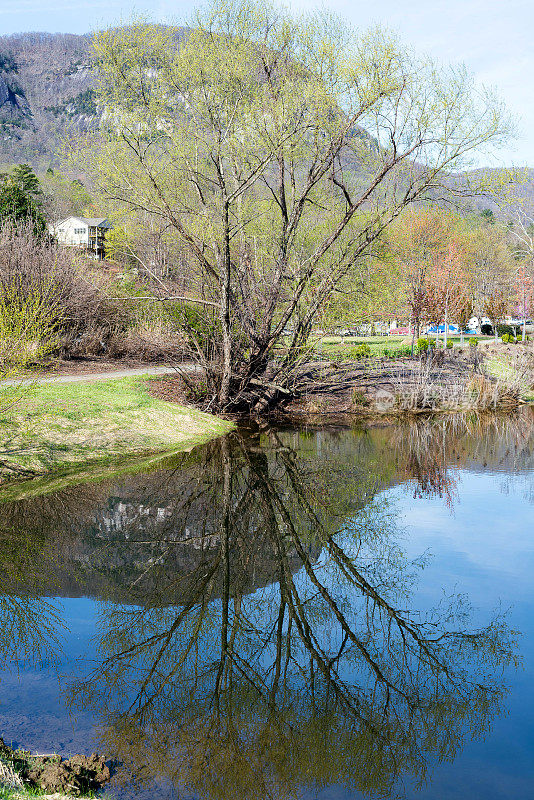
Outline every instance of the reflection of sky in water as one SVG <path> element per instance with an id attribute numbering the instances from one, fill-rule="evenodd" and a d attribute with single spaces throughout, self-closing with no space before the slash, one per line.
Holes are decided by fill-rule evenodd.
<path id="1" fill-rule="evenodd" d="M 525 489 L 525 478 L 519 478 L 507 483 L 503 493 L 502 474 L 461 472 L 459 476 L 459 496 L 452 513 L 438 497 L 415 500 L 409 485 L 392 489 L 386 495 L 395 498 L 407 534 L 403 540 L 404 549 L 408 557 L 415 558 L 427 550 L 432 555 L 418 582 L 413 603 L 418 608 L 439 602 L 444 588 L 464 593 L 483 620 L 496 608 L 510 609 L 510 626 L 521 632 L 520 645 L 523 667 L 511 673 L 511 691 L 506 700 L 507 714 L 494 718 L 490 731 L 482 741 L 468 742 L 452 763 L 431 765 L 429 784 L 421 789 L 406 787 L 406 797 L 424 800 L 529 800 L 534 797 L 534 505 Z M 314 796 L 322 800 L 347 800 L 358 796 L 332 787 Z"/>
<path id="2" fill-rule="evenodd" d="M 451 515 L 436 498 L 414 504 L 409 495 L 400 492 L 401 510 L 410 534 L 405 544 L 410 555 L 427 548 L 433 552 L 433 561 L 422 575 L 419 591 L 431 597 L 437 597 L 441 583 L 456 584 L 477 609 L 491 611 L 500 603 L 503 609 L 511 608 L 510 625 L 522 633 L 521 644 L 523 667 L 514 673 L 511 691 L 506 703 L 508 715 L 496 718 L 485 741 L 469 743 L 452 765 L 435 768 L 432 785 L 417 796 L 424 798 L 456 798 L 525 800 L 534 796 L 534 506 L 524 491 L 524 480 L 518 479 L 507 485 L 509 492 L 502 492 L 502 475 L 462 473 L 458 501 Z"/>
<path id="3" fill-rule="evenodd" d="M 429 770 L 433 781 L 421 789 L 406 788 L 406 797 L 427 800 L 525 800 L 534 796 L 534 545 L 533 505 L 529 501 L 526 476 L 503 483 L 503 474 L 459 471 L 458 498 L 451 512 L 439 498 L 414 499 L 410 484 L 395 487 L 383 494 L 394 500 L 401 527 L 406 531 L 400 542 L 408 558 L 416 558 L 426 551 L 432 555 L 425 569 L 420 572 L 412 605 L 425 609 L 440 601 L 444 592 L 464 592 L 483 620 L 498 607 L 511 608 L 510 625 L 522 632 L 521 647 L 524 669 L 511 674 L 512 690 L 506 702 L 508 713 L 494 720 L 490 731 L 482 741 L 467 742 L 452 764 L 436 765 Z M 57 668 L 27 669 L 20 672 L 0 673 L 0 732 L 5 739 L 38 751 L 89 752 L 92 746 L 92 719 L 90 713 L 80 712 L 75 719 L 69 719 L 62 701 L 61 684 L 84 669 L 94 655 L 91 638 L 94 634 L 98 604 L 88 599 L 62 599 L 59 604 L 69 629 L 62 642 L 66 657 Z M 306 800 L 346 800 L 360 796 L 332 786 L 318 794 L 306 794 Z M 267 587 L 257 590 L 257 595 L 267 603 L 272 589 Z"/>
<path id="4" fill-rule="evenodd" d="M 81 714 L 74 720 L 69 720 L 62 699 L 61 684 L 63 679 L 78 673 L 90 649 L 90 640 L 94 633 L 96 619 L 97 603 L 89 599 L 62 599 L 57 602 L 57 607 L 69 628 L 60 637 L 63 653 L 59 663 L 41 669 L 35 667 L 0 673 L 0 733 L 7 743 L 42 752 L 58 751 L 65 753 L 82 752 L 91 747 L 91 733 L 93 721 L 89 714 Z"/>

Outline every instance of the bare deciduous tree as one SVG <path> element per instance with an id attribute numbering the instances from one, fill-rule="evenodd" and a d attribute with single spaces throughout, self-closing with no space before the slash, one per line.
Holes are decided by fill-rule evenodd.
<path id="1" fill-rule="evenodd" d="M 475 151 L 499 144 L 509 133 L 509 124 L 498 99 L 475 87 L 465 69 L 440 69 L 428 59 L 417 58 L 390 35 L 377 29 L 356 37 L 349 28 L 326 14 L 296 19 L 282 11 L 246 0 L 237 0 L 198 15 L 186 36 L 179 42 L 182 31 L 139 23 L 98 33 L 94 41 L 100 79 L 97 102 L 104 110 L 107 138 L 86 149 L 85 164 L 104 197 L 121 207 L 148 214 L 173 228 L 186 253 L 192 296 L 209 319 L 200 332 L 187 316 L 191 353 L 204 369 L 210 406 L 220 410 L 264 410 L 290 394 L 294 373 L 316 315 L 401 211 L 421 198 L 477 193 L 483 187 L 465 182 L 455 189 L 449 173 L 466 166 Z M 471 180 L 484 181 L 479 172 Z"/>

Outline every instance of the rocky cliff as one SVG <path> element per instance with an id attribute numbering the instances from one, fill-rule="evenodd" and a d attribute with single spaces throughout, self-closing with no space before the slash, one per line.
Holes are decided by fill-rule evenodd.
<path id="1" fill-rule="evenodd" d="M 94 76 L 90 54 L 90 37 L 64 34 L 26 33 L 0 37 L 0 162 L 9 163 L 28 161 L 37 168 L 42 169 L 56 163 L 62 140 L 68 130 L 83 130 L 95 125 L 98 119 L 93 90 Z"/>

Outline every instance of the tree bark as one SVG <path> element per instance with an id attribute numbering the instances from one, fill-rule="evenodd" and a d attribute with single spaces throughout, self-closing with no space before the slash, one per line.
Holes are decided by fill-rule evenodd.
<path id="1" fill-rule="evenodd" d="M 232 356 L 230 304 L 231 300 L 230 281 L 231 264 L 229 218 L 229 200 L 225 197 L 223 209 L 224 245 L 222 254 L 220 271 L 221 279 L 221 316 L 223 357 L 222 362 L 222 372 L 219 397 L 220 408 L 224 408 L 228 405 L 230 397 L 231 363 Z"/>

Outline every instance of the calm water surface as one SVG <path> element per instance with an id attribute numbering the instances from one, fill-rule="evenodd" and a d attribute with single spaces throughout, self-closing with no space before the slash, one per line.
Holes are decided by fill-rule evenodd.
<path id="1" fill-rule="evenodd" d="M 526 800 L 534 796 L 534 413 L 528 409 L 515 418 L 444 418 L 369 430 L 347 427 L 245 430 L 163 462 L 150 472 L 28 496 L 0 504 L 0 733 L 6 741 L 41 752 L 103 752 L 120 762 L 109 798 L 174 798 L 346 800 L 354 798 L 421 798 L 425 800 Z"/>

